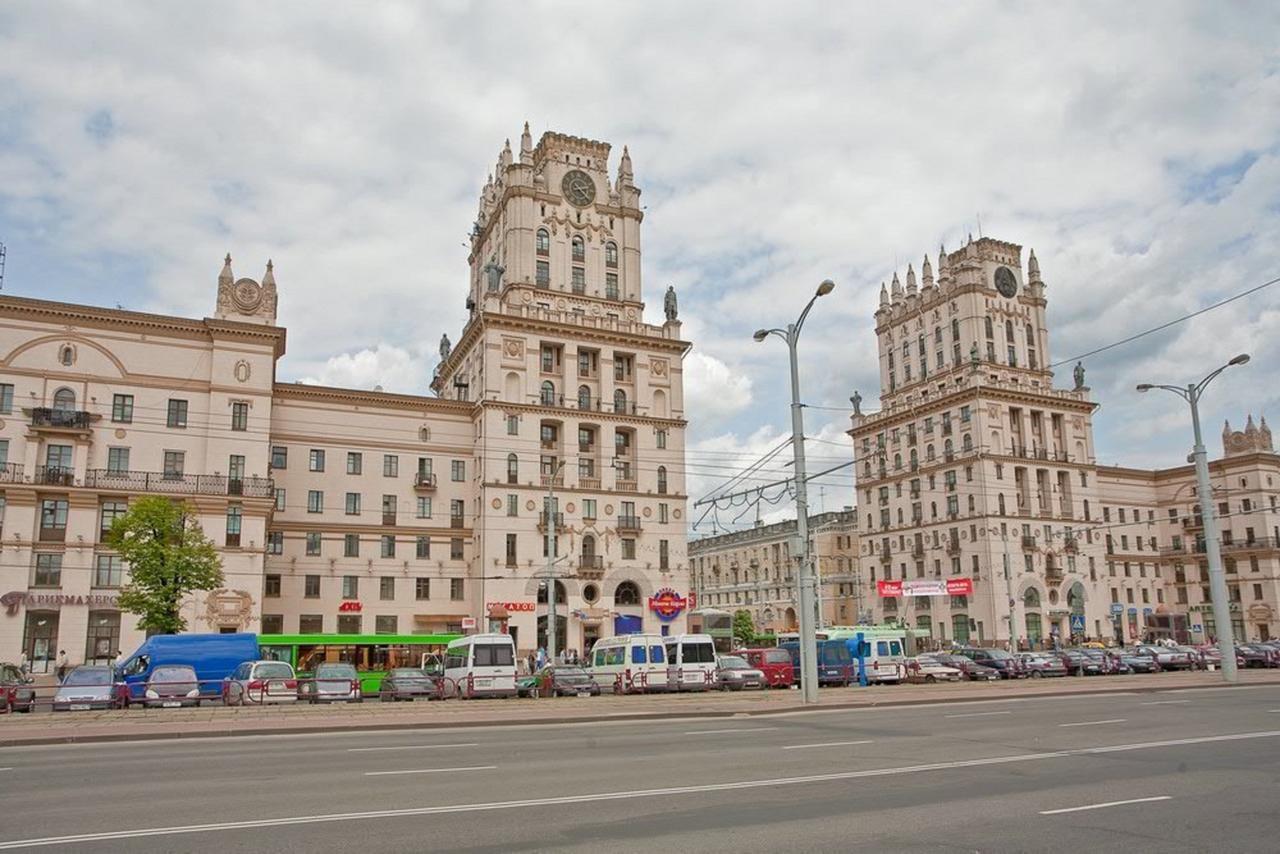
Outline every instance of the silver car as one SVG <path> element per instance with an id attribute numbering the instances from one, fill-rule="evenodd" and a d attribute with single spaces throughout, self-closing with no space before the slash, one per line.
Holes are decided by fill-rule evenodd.
<path id="1" fill-rule="evenodd" d="M 297 701 L 297 682 L 292 666 L 284 662 L 263 660 L 242 663 L 223 684 L 223 701 L 227 705 L 292 703 Z"/>
<path id="2" fill-rule="evenodd" d="M 724 690 L 762 689 L 766 686 L 765 675 L 762 671 L 753 667 L 741 656 L 726 655 L 718 657 L 716 674 L 719 687 Z"/>
<path id="3" fill-rule="evenodd" d="M 357 670 L 353 665 L 346 663 L 322 663 L 317 666 L 312 679 L 299 681 L 299 699 L 312 703 L 325 702 L 362 702 L 361 684 Z"/>
<path id="4" fill-rule="evenodd" d="M 68 673 L 53 695 L 52 704 L 53 711 L 86 711 L 94 709 L 114 709 L 118 704 L 120 690 L 112 667 L 83 665 L 76 667 Z"/>

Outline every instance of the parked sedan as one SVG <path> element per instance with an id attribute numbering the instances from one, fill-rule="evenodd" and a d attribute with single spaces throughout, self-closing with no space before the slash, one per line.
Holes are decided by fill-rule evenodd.
<path id="1" fill-rule="evenodd" d="M 1243 657 L 1242 667 L 1273 667 L 1277 665 L 1273 651 L 1263 646 L 1251 644 L 1237 644 L 1238 658 Z"/>
<path id="2" fill-rule="evenodd" d="M 959 670 L 968 681 L 994 681 L 1000 678 L 999 672 L 994 669 L 978 663 L 965 656 L 946 653 L 934 653 L 920 658 L 928 658 L 938 662 L 943 665 Z"/>
<path id="3" fill-rule="evenodd" d="M 1067 668 L 1061 658 L 1043 653 L 1020 653 L 1018 657 L 1025 671 L 1030 678 L 1059 677 L 1064 677 L 1068 675 Z"/>
<path id="4" fill-rule="evenodd" d="M 427 700 L 441 698 L 438 681 L 425 671 L 414 668 L 394 668 L 381 682 L 381 701 L 418 700 Z"/>
<path id="5" fill-rule="evenodd" d="M 223 697 L 225 705 L 296 703 L 298 685 L 292 666 L 285 662 L 261 660 L 244 662 L 237 667 L 233 674 L 224 681 Z"/>
<path id="6" fill-rule="evenodd" d="M 147 707 L 175 708 L 185 706 L 198 706 L 200 702 L 200 695 L 198 678 L 194 668 L 188 665 L 163 665 L 155 668 L 147 678 L 144 688 L 142 702 Z"/>
<path id="7" fill-rule="evenodd" d="M 1163 669 L 1155 657 L 1134 649 L 1120 649 L 1115 652 L 1128 672 L 1135 673 L 1152 673 L 1159 672 Z"/>
<path id="8" fill-rule="evenodd" d="M 1076 676 L 1099 675 L 1103 673 L 1104 669 L 1102 661 L 1091 657 L 1083 650 L 1075 649 L 1068 649 L 1061 652 L 1061 658 L 1070 675 Z"/>
<path id="9" fill-rule="evenodd" d="M 1162 670 L 1187 669 L 1192 669 L 1196 666 L 1199 659 L 1199 655 L 1190 653 L 1184 648 L 1156 645 L 1139 645 L 1133 649 L 1138 654 L 1151 656 L 1155 660 Z"/>
<path id="10" fill-rule="evenodd" d="M 18 666 L 10 663 L 0 663 L 0 711 L 14 711 L 31 712 L 35 701 L 35 690 L 32 684 L 32 678 L 24 674 Z"/>
<path id="11" fill-rule="evenodd" d="M 965 674 L 958 668 L 947 665 L 932 657 L 922 655 L 906 660 L 907 681 L 933 683 L 941 681 L 960 681 L 965 678 Z"/>
<path id="12" fill-rule="evenodd" d="M 984 648 L 959 648 L 957 654 L 969 658 L 980 664 L 993 669 L 999 673 L 1000 678 L 1008 679 L 1021 678 L 1026 675 L 1017 657 L 1004 649 Z"/>
<path id="13" fill-rule="evenodd" d="M 355 667 L 349 663 L 327 662 L 316 666 L 312 679 L 299 681 L 298 699 L 314 704 L 321 702 L 363 702 L 359 675 Z"/>
<path id="14" fill-rule="evenodd" d="M 583 667 L 575 665 L 546 665 L 536 672 L 517 680 L 517 690 L 520 697 L 536 697 L 545 695 L 554 697 L 565 696 L 599 696 L 601 692 L 600 687 Z"/>
<path id="15" fill-rule="evenodd" d="M 81 711 L 116 708 L 118 702 L 118 688 L 113 668 L 109 666 L 98 666 L 80 665 L 70 671 L 55 691 L 52 701 L 53 711 Z"/>
<path id="16" fill-rule="evenodd" d="M 718 686 L 723 690 L 761 689 L 766 687 L 766 678 L 763 671 L 750 665 L 746 659 L 740 656 L 730 655 L 719 656 L 717 663 L 716 678 Z"/>

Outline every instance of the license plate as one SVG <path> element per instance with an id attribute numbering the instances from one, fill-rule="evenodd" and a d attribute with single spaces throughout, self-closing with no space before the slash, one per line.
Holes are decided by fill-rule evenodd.
<path id="1" fill-rule="evenodd" d="M 69 705 L 69 711 L 87 711 L 91 709 L 91 705 L 86 703 L 74 703 Z"/>
<path id="2" fill-rule="evenodd" d="M 162 708 L 178 708 L 182 705 L 180 701 L 166 701 L 162 703 Z"/>
<path id="3" fill-rule="evenodd" d="M 591 697 L 591 693 L 588 691 L 580 691 L 576 693 L 578 697 Z"/>
<path id="4" fill-rule="evenodd" d="M 268 685 L 268 689 L 269 695 L 274 695 L 281 694 L 286 691 L 286 687 L 285 683 L 281 681 L 271 682 Z"/>

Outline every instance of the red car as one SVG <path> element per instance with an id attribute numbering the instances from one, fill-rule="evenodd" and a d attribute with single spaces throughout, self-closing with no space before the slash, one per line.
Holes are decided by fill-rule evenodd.
<path id="1" fill-rule="evenodd" d="M 773 688 L 790 688 L 794 683 L 794 672 L 791 657 L 788 651 L 777 648 L 750 648 L 736 650 L 733 654 L 745 658 L 750 665 L 764 673 L 767 686 Z"/>

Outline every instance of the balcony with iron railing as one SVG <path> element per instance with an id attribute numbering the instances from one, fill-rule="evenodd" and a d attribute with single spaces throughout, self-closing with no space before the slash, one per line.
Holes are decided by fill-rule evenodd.
<path id="1" fill-rule="evenodd" d="M 1036 550 L 1037 546 L 1037 542 L 1035 536 L 1026 535 L 1021 536 L 1021 545 L 1023 550 L 1032 551 Z"/>
<path id="2" fill-rule="evenodd" d="M 36 466 L 32 482 L 38 485 L 43 485 L 65 487 L 72 487 L 76 486 L 73 468 L 60 466 Z"/>
<path id="3" fill-rule="evenodd" d="M 961 551 L 961 542 L 957 536 L 953 538 L 949 538 L 946 544 L 946 550 L 949 555 L 958 555 Z"/>
<path id="4" fill-rule="evenodd" d="M 0 483 L 21 483 L 23 480 L 24 465 L 17 463 L 5 463 L 0 465 Z"/>
<path id="5" fill-rule="evenodd" d="M 189 475 L 177 473 L 163 473 L 125 470 L 91 469 L 86 472 L 83 484 L 88 489 L 108 489 L 139 493 L 222 495 L 240 496 L 254 498 L 275 498 L 274 482 L 271 478 L 261 477 L 234 478 L 224 475 Z"/>
<path id="6" fill-rule="evenodd" d="M 547 527 L 549 519 L 554 525 L 558 532 L 564 528 L 564 517 L 563 513 L 557 512 L 549 514 L 545 511 L 540 511 L 537 526 L 539 531 L 545 531 Z"/>
<path id="7" fill-rule="evenodd" d="M 382 526 L 395 526 L 397 523 L 397 515 L 395 511 L 389 511 L 384 509 L 382 513 Z"/>
<path id="8" fill-rule="evenodd" d="M 434 473 L 426 472 L 416 472 L 414 480 L 414 489 L 421 492 L 432 492 L 436 490 L 437 486 L 437 481 Z"/>
<path id="9" fill-rule="evenodd" d="M 30 426 L 34 429 L 81 432 L 86 431 L 90 429 L 92 421 L 99 417 L 87 411 L 42 407 L 37 407 L 30 410 L 31 414 Z"/>
<path id="10" fill-rule="evenodd" d="M 593 554 L 584 554 L 579 556 L 578 567 L 578 575 L 584 578 L 598 579 L 603 576 L 604 569 L 602 556 Z"/>
<path id="11" fill-rule="evenodd" d="M 450 527 L 456 529 L 460 529 L 465 527 L 464 518 L 461 516 L 450 516 Z"/>
<path id="12" fill-rule="evenodd" d="M 624 515 L 618 517 L 617 528 L 620 532 L 637 532 L 641 531 L 641 522 L 639 517 L 634 515 Z"/>

